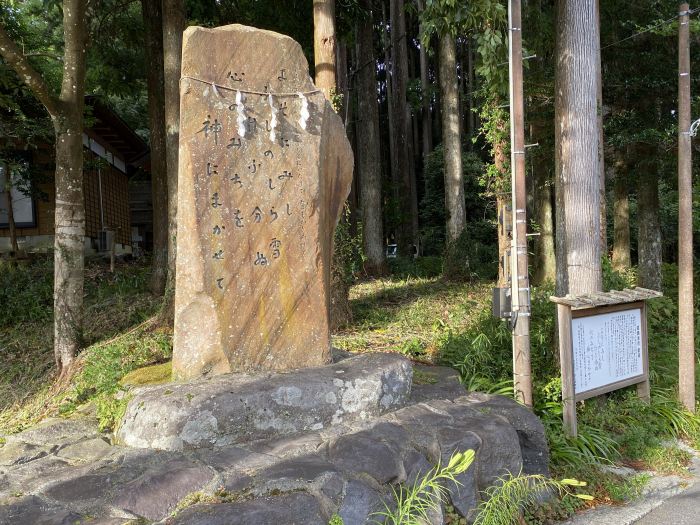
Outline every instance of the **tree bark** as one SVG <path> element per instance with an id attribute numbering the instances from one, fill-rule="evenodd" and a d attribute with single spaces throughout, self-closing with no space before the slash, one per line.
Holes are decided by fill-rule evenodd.
<path id="1" fill-rule="evenodd" d="M 162 18 L 164 77 L 165 123 L 166 172 L 168 225 L 168 269 L 162 320 L 163 324 L 172 324 L 174 315 L 174 294 L 176 275 L 177 198 L 178 179 L 179 123 L 180 95 L 179 84 L 181 73 L 182 35 L 186 25 L 186 16 L 184 0 L 162 0 L 163 9 Z"/>
<path id="2" fill-rule="evenodd" d="M 313 4 L 314 28 L 314 44 L 315 84 L 324 94 L 327 100 L 332 103 L 332 96 L 336 88 L 336 60 L 335 7 L 335 0 L 314 0 Z M 349 304 L 349 284 L 345 278 L 344 266 L 345 262 L 339 255 L 338 250 L 334 248 L 331 272 L 330 299 L 330 315 L 331 331 L 350 322 L 352 314 Z M 344 222 L 347 218 L 344 213 L 340 220 Z"/>
<path id="3" fill-rule="evenodd" d="M 439 60 L 443 139 L 445 171 L 445 198 L 447 217 L 447 238 L 448 242 L 456 240 L 465 228 L 466 218 L 462 165 L 460 131 L 460 117 L 458 111 L 458 96 L 455 48 L 455 40 L 450 34 L 440 36 L 439 43 Z"/>
<path id="4" fill-rule="evenodd" d="M 391 51 L 391 38 L 389 30 L 387 28 L 390 22 L 386 14 L 386 6 L 384 1 L 381 2 L 382 16 L 382 40 L 384 55 L 384 66 L 388 124 L 389 154 L 388 162 L 391 184 L 391 196 L 393 200 L 393 205 L 398 207 L 399 199 L 399 182 L 396 178 L 396 173 L 392 168 L 394 161 L 396 146 L 394 122 L 392 109 L 393 105 L 393 80 L 392 82 L 393 71 Z"/>
<path id="5" fill-rule="evenodd" d="M 85 11 L 86 0 L 63 0 L 63 24 L 65 48 L 63 74 L 59 104 L 62 110 L 53 123 L 56 135 L 55 212 L 54 270 L 54 350 L 57 366 L 61 377 L 69 373 L 81 342 L 82 325 L 85 218 L 83 187 L 83 145 L 82 141 L 86 67 L 86 51 L 87 37 Z"/>
<path id="6" fill-rule="evenodd" d="M 153 253 L 151 283 L 151 292 L 157 295 L 164 295 L 168 271 L 168 190 L 166 148 L 165 119 L 164 67 L 163 60 L 163 32 L 161 0 L 142 0 L 142 11 L 145 30 L 145 50 L 148 66 L 147 71 L 148 107 L 150 135 L 151 186 L 153 207 Z"/>
<path id="7" fill-rule="evenodd" d="M 613 268 L 617 271 L 621 271 L 630 268 L 631 264 L 630 245 L 630 225 L 629 206 L 628 183 L 628 166 L 625 155 L 628 153 L 624 151 L 620 152 L 616 152 L 616 157 L 614 165 L 614 213 L 613 217 L 614 239 L 612 261 Z"/>
<path id="8" fill-rule="evenodd" d="M 336 109 L 344 122 L 347 134 L 350 123 L 348 118 L 349 104 L 349 88 L 348 65 L 348 47 L 346 42 L 342 39 L 338 41 L 336 51 L 336 67 L 337 93 L 340 97 Z"/>
<path id="9" fill-rule="evenodd" d="M 598 34 L 596 57 L 597 112 L 598 122 L 598 132 L 599 138 L 598 153 L 600 184 L 599 190 L 600 194 L 600 244 L 601 256 L 608 256 L 607 231 L 607 208 L 606 179 L 604 155 L 604 144 L 603 108 L 602 71 L 600 44 L 600 29 Z M 596 26 L 600 28 L 600 15 L 599 0 L 596 0 Z"/>
<path id="10" fill-rule="evenodd" d="M 422 137 L 422 154 L 423 160 L 433 150 L 432 124 L 432 118 L 430 108 L 430 94 L 431 85 L 428 72 L 429 67 L 427 50 L 425 45 L 421 41 L 419 52 L 420 74 L 421 79 L 422 103 L 421 115 Z M 419 9 L 423 10 L 423 2 L 419 1 Z"/>
<path id="11" fill-rule="evenodd" d="M 536 284 L 540 285 L 548 281 L 554 283 L 556 275 L 556 261 L 554 243 L 554 232 L 552 198 L 551 170 L 545 156 L 536 153 L 532 156 L 534 176 L 534 200 L 533 204 L 534 212 L 534 219 L 539 228 L 540 235 L 535 239 L 534 266 L 534 273 L 533 280 Z M 535 143 L 542 132 L 542 123 L 532 124 L 532 136 Z"/>
<path id="12" fill-rule="evenodd" d="M 392 158 L 392 179 L 397 183 L 400 220 L 397 235 L 398 250 L 404 256 L 412 255 L 413 246 L 416 241 L 416 234 L 412 215 L 415 208 L 412 201 L 413 196 L 409 163 L 408 126 L 408 120 L 406 115 L 408 67 L 404 0 L 390 0 L 390 14 L 392 57 L 392 97 L 391 104 L 392 122 L 395 146 Z"/>
<path id="13" fill-rule="evenodd" d="M 358 22 L 357 31 L 359 69 L 357 73 L 358 97 L 357 133 L 358 165 L 363 231 L 363 241 L 366 259 L 365 268 L 366 273 L 372 276 L 378 276 L 386 273 L 386 262 L 384 250 L 384 242 L 382 208 L 382 183 L 378 102 L 377 97 L 373 40 L 373 18 L 371 14 L 364 19 Z M 371 0 L 361 0 L 361 6 L 366 12 L 371 12 Z"/>
<path id="14" fill-rule="evenodd" d="M 82 143 L 86 64 L 87 29 L 85 16 L 86 0 L 63 0 L 63 21 L 64 43 L 63 72 L 60 94 L 57 98 L 53 96 L 43 78 L 31 65 L 24 54 L 0 26 L 0 53 L 8 65 L 14 69 L 50 114 L 56 138 L 55 185 L 56 196 L 54 254 L 54 354 L 60 378 L 69 375 L 81 341 L 83 294 L 85 216 L 83 193 L 83 147 Z"/>
<path id="15" fill-rule="evenodd" d="M 329 101 L 336 86 L 336 42 L 335 19 L 335 0 L 313 0 L 314 42 L 315 84 L 321 90 Z"/>
<path id="16" fill-rule="evenodd" d="M 600 186 L 599 131 L 598 127 L 596 65 L 599 52 L 599 30 L 594 2 L 582 0 L 559 0 L 558 5 L 556 66 L 555 79 L 555 117 L 557 217 L 557 294 L 580 294 L 602 290 L 602 277 L 600 231 Z"/>
<path id="17" fill-rule="evenodd" d="M 5 173 L 5 191 L 7 203 L 8 224 L 10 236 L 11 251 L 12 251 L 14 257 L 16 257 L 19 251 L 18 247 L 16 229 L 14 217 L 12 189 L 12 183 L 11 174 L 6 164 L 1 164 L 0 167 L 4 169 Z"/>
<path id="18" fill-rule="evenodd" d="M 638 165 L 639 180 L 638 197 L 638 253 L 639 257 L 638 272 L 638 286 L 661 291 L 661 278 L 662 244 L 659 211 L 658 178 L 655 154 L 657 153 L 653 147 L 643 147 L 641 153 L 641 161 Z"/>
<path id="19" fill-rule="evenodd" d="M 467 91 L 466 98 L 467 103 L 466 128 L 468 138 L 471 139 L 476 135 L 476 115 L 474 111 L 474 93 L 475 89 L 474 66 L 474 58 L 473 39 L 468 37 L 467 44 L 467 80 L 466 87 Z M 468 139 L 468 146 L 470 151 L 474 150 L 473 142 Z"/>

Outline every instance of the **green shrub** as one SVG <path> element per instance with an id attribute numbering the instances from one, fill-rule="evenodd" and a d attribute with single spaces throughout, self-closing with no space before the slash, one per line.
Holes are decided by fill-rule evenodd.
<path id="1" fill-rule="evenodd" d="M 431 278 L 441 276 L 443 268 L 443 262 L 442 257 L 429 256 L 414 257 L 399 257 L 388 259 L 389 268 L 393 277 L 404 279 L 409 278 Z"/>
<path id="2" fill-rule="evenodd" d="M 425 186 L 425 192 L 419 206 L 421 229 L 420 234 L 424 255 L 439 255 L 445 253 L 446 225 L 445 194 L 444 185 L 444 151 L 442 145 L 438 145 L 427 157 L 424 170 Z M 465 148 L 462 158 L 462 165 L 465 189 L 466 221 L 468 225 L 482 222 L 491 234 L 483 237 L 486 245 L 496 246 L 495 209 L 493 204 L 481 196 L 482 189 L 479 182 L 487 169 L 476 153 L 467 152 Z M 471 238 L 480 238 L 477 226 L 477 230 L 471 232 Z"/>
<path id="3" fill-rule="evenodd" d="M 0 314 L 0 327 L 9 327 L 19 323 L 33 321 L 50 322 L 53 316 L 53 262 L 50 255 L 39 256 L 29 264 L 25 263 L 14 263 L 0 259 Z"/>
<path id="4" fill-rule="evenodd" d="M 488 221 L 483 220 L 467 223 L 466 227 L 455 241 L 447 243 L 445 250 L 443 274 L 444 278 L 451 280 L 463 281 L 475 279 L 493 280 L 497 277 L 498 269 L 498 251 L 496 241 L 496 231 L 495 224 Z"/>

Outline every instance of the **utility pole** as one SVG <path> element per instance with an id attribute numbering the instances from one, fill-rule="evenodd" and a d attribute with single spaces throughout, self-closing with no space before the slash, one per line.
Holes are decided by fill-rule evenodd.
<path id="1" fill-rule="evenodd" d="M 526 201 L 524 125 L 524 113 L 522 51 L 521 0 L 509 0 L 509 50 L 510 118 L 513 225 L 512 230 L 511 259 L 512 268 L 511 273 L 512 329 L 513 351 L 514 386 L 517 401 L 532 408 L 532 388 L 530 350 L 530 291 L 528 271 Z"/>
<path id="2" fill-rule="evenodd" d="M 689 32 L 689 3 L 681 3 L 679 17 L 679 89 L 678 93 L 679 105 L 678 185 L 679 205 L 679 289 L 678 297 L 679 305 L 679 391 L 680 402 L 691 412 L 695 412 L 695 367 L 693 293 L 692 188 L 692 176 L 691 167 L 692 153 L 691 146 L 690 65 Z"/>

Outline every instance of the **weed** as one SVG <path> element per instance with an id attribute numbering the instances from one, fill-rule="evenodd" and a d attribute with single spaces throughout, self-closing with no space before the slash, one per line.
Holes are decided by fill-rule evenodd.
<path id="1" fill-rule="evenodd" d="M 333 514 L 330 519 L 328 525 L 344 525 L 344 522 L 342 518 L 337 514 Z"/>
<path id="2" fill-rule="evenodd" d="M 462 485 L 455 477 L 466 471 L 473 462 L 475 453 L 472 449 L 462 453 L 456 452 L 444 467 L 438 464 L 420 479 L 416 479 L 410 487 L 400 485 L 398 489 L 393 487 L 394 501 L 396 505 L 394 510 L 385 503 L 385 510 L 374 514 L 384 518 L 382 522 L 376 521 L 374 522 L 392 525 L 415 525 L 422 522 L 428 522 L 428 513 L 439 508 L 446 499 L 447 493 L 445 485 L 450 483 Z"/>
<path id="3" fill-rule="evenodd" d="M 482 503 L 478 507 L 474 525 L 512 525 L 521 515 L 524 507 L 536 505 L 544 498 L 553 493 L 561 497 L 568 496 L 584 500 L 592 500 L 591 495 L 575 493 L 575 488 L 587 486 L 585 482 L 573 479 L 553 480 L 540 475 L 508 475 L 500 479 L 499 483 L 486 490 Z"/>
<path id="4" fill-rule="evenodd" d="M 608 477 L 601 480 L 600 485 L 607 494 L 612 503 L 621 503 L 639 498 L 644 488 L 651 479 L 651 475 L 645 473 L 641 473 L 625 478 L 612 478 Z"/>

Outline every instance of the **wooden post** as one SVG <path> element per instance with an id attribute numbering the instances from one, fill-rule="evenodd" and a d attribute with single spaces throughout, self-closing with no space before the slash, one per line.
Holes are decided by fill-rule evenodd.
<path id="1" fill-rule="evenodd" d="M 511 153 L 513 221 L 511 258 L 513 262 L 511 277 L 513 328 L 513 354 L 514 384 L 516 399 L 527 406 L 532 407 L 532 385 L 530 355 L 530 290 L 528 273 L 526 215 L 527 200 L 525 178 L 524 111 L 522 58 L 522 35 L 521 4 L 520 0 L 509 0 L 509 47 L 510 107 Z"/>
<path id="2" fill-rule="evenodd" d="M 577 426 L 574 384 L 573 357 L 573 346 L 571 328 L 572 318 L 571 311 L 571 307 L 563 304 L 557 304 L 557 309 L 559 338 L 560 358 L 562 374 L 562 393 L 564 426 L 566 434 L 572 436 L 577 436 Z"/>
<path id="3" fill-rule="evenodd" d="M 692 201 L 691 144 L 690 127 L 691 123 L 690 90 L 689 10 L 689 3 L 681 3 L 679 15 L 679 131 L 678 164 L 679 224 L 679 326 L 679 395 L 681 403 L 691 412 L 695 412 L 695 364 L 694 341 L 693 285 Z"/>
<path id="4" fill-rule="evenodd" d="M 115 268 L 115 243 L 116 231 L 114 231 L 111 236 L 109 249 L 110 253 L 110 272 L 114 274 Z"/>

